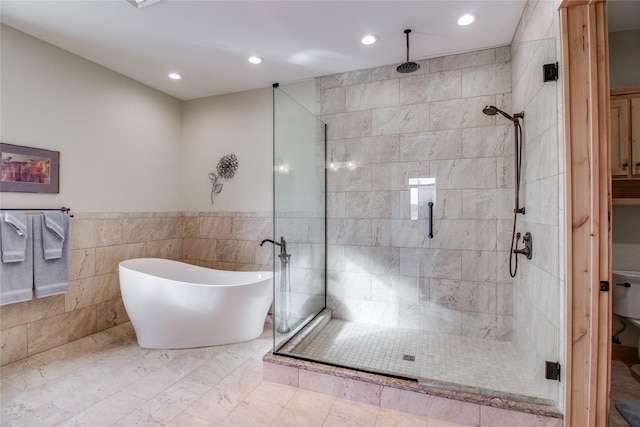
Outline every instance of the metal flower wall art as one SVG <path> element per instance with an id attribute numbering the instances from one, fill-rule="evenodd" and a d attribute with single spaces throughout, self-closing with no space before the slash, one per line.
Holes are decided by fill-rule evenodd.
<path id="1" fill-rule="evenodd" d="M 212 205 L 214 202 L 214 195 L 220 193 L 223 187 L 222 179 L 229 180 L 233 178 L 238 168 L 239 163 L 237 157 L 233 154 L 228 154 L 221 157 L 216 167 L 217 174 L 212 172 L 211 171 L 208 175 L 212 183 L 211 199 Z"/>

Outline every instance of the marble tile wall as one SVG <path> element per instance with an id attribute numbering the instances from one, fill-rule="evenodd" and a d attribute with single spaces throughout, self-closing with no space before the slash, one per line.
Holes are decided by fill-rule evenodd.
<path id="1" fill-rule="evenodd" d="M 236 213 L 153 212 L 149 213 L 74 213 L 71 223 L 70 280 L 69 291 L 65 294 L 0 307 L 0 361 L 2 365 L 30 356 L 128 321 L 121 297 L 118 276 L 118 262 L 138 257 L 156 257 L 179 260 L 202 266 L 232 270 L 246 270 L 271 269 L 271 248 L 259 247 L 259 241 L 272 235 L 271 213 Z"/>
<path id="2" fill-rule="evenodd" d="M 509 123 L 483 114 L 482 108 L 489 103 L 509 111 L 511 104 L 511 49 L 505 47 L 419 61 L 421 68 L 413 74 L 399 75 L 392 66 L 328 76 L 319 78 L 321 119 L 328 124 L 327 161 L 339 166 L 327 172 L 328 304 L 335 316 L 340 319 L 502 340 L 512 339 L 512 281 L 505 269 L 510 234 L 509 223 L 513 194 L 512 135 Z M 414 188 L 418 195 L 418 206 L 412 209 L 409 178 L 428 178 L 436 179 L 435 187 Z M 427 200 L 434 200 L 434 239 L 427 239 Z"/>
<path id="3" fill-rule="evenodd" d="M 518 272 L 514 281 L 513 296 L 514 327 L 513 342 L 522 358 L 526 372 L 541 394 L 561 404 L 561 392 L 557 381 L 546 380 L 544 376 L 545 361 L 562 361 L 563 355 L 562 349 L 564 321 L 564 194 L 563 146 L 560 134 L 562 88 L 561 81 L 544 83 L 540 75 L 541 65 L 560 61 L 558 12 L 550 2 L 538 1 L 528 1 L 511 48 L 513 92 L 512 93 L 513 111 L 525 111 L 523 123 L 524 141 L 521 203 L 526 207 L 526 215 L 518 217 L 518 232 L 532 232 L 535 254 L 530 262 L 520 257 Z"/>
<path id="4" fill-rule="evenodd" d="M 209 268 L 228 270 L 272 270 L 272 249 L 271 245 L 258 246 L 263 239 L 272 237 L 273 231 L 272 212 L 184 212 L 184 237 L 182 241 L 182 258 L 185 262 Z"/>

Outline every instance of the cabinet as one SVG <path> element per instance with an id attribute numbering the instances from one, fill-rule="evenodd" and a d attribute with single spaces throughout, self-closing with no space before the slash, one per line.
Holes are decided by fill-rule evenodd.
<path id="1" fill-rule="evenodd" d="M 612 91 L 611 102 L 611 169 L 612 179 L 627 179 L 640 180 L 640 88 L 632 88 L 624 90 L 620 89 Z"/>

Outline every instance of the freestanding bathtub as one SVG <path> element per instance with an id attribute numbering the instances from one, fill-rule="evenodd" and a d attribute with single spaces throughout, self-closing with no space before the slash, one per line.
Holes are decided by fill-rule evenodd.
<path id="1" fill-rule="evenodd" d="M 137 335 L 138 344 L 143 348 L 164 349 L 192 348 L 241 342 L 258 337 L 263 331 L 265 318 L 273 299 L 272 282 L 273 273 L 265 271 L 253 272 L 226 271 L 210 269 L 171 260 L 152 258 L 138 258 L 124 261 L 119 264 L 120 287 L 125 308 Z"/>

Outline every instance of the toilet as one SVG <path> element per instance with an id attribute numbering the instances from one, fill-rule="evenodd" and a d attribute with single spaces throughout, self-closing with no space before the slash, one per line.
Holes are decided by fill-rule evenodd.
<path id="1" fill-rule="evenodd" d="M 613 312 L 618 315 L 625 318 L 626 321 L 636 327 L 640 328 L 640 272 L 628 271 L 619 271 L 613 270 Z M 638 341 L 638 353 L 640 358 L 640 335 Z"/>

